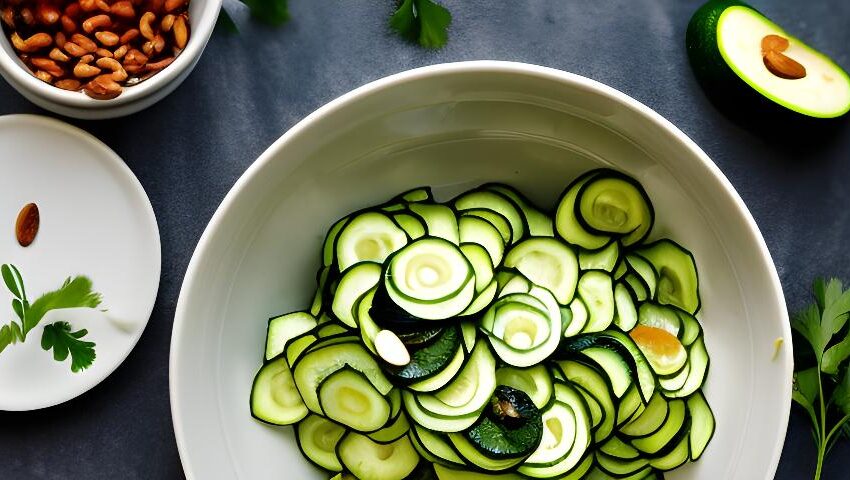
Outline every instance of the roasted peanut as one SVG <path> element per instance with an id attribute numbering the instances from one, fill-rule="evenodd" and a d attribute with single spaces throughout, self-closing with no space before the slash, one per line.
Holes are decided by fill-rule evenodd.
<path id="1" fill-rule="evenodd" d="M 123 44 L 127 44 L 129 43 L 140 35 L 140 33 L 138 29 L 133 28 L 128 30 L 120 36 L 119 43 Z"/>
<path id="2" fill-rule="evenodd" d="M 153 48 L 155 53 L 158 54 L 164 50 L 165 46 L 165 39 L 159 34 L 157 34 L 152 41 Z"/>
<path id="3" fill-rule="evenodd" d="M 133 5 L 130 1 L 125 0 L 121 0 L 111 5 L 110 9 L 110 13 L 118 17 L 125 18 L 135 18 L 135 11 Z"/>
<path id="4" fill-rule="evenodd" d="M 35 14 L 37 20 L 44 25 L 52 25 L 59 21 L 61 14 L 58 8 L 53 5 L 42 3 L 37 6 Z"/>
<path id="5" fill-rule="evenodd" d="M 139 65 L 137 64 L 127 64 L 123 64 L 123 65 L 127 73 L 132 75 L 136 75 L 145 71 L 146 65 L 144 64 Z"/>
<path id="6" fill-rule="evenodd" d="M 59 77 L 64 76 L 65 72 L 54 60 L 47 58 L 32 58 L 31 61 L 32 65 L 37 68 L 45 71 L 54 77 Z"/>
<path id="7" fill-rule="evenodd" d="M 166 33 L 170 31 L 173 25 L 175 19 L 175 15 L 169 14 L 164 16 L 161 22 L 161 31 Z"/>
<path id="8" fill-rule="evenodd" d="M 147 63 L 144 67 L 146 71 L 151 72 L 156 72 L 163 69 L 169 65 L 174 61 L 175 57 L 168 57 L 164 59 L 157 62 L 151 63 Z"/>
<path id="9" fill-rule="evenodd" d="M 73 57 L 80 57 L 86 54 L 87 52 L 86 50 L 75 43 L 71 41 L 67 41 L 62 48 Z"/>
<path id="10" fill-rule="evenodd" d="M 58 48 L 53 48 L 49 54 L 49 56 L 52 60 L 60 62 L 66 62 L 70 60 L 68 56 Z"/>
<path id="11" fill-rule="evenodd" d="M 120 62 L 111 58 L 99 58 L 96 63 L 99 67 L 112 71 L 112 79 L 117 82 L 121 82 L 125 81 L 128 77 L 127 73 L 123 67 Z"/>
<path id="12" fill-rule="evenodd" d="M 35 23 L 35 18 L 33 13 L 31 9 L 25 7 L 20 10 L 20 17 L 24 24 L 32 27 Z"/>
<path id="13" fill-rule="evenodd" d="M 20 37 L 17 32 L 13 32 L 10 37 L 11 42 L 16 50 L 25 53 L 34 52 L 49 46 L 53 43 L 52 37 L 46 33 L 36 33 L 25 40 Z"/>
<path id="14" fill-rule="evenodd" d="M 77 26 L 73 19 L 67 15 L 62 15 L 60 19 L 63 29 L 66 33 L 71 34 L 77 30 Z"/>
<path id="15" fill-rule="evenodd" d="M 66 35 L 62 32 L 60 31 L 55 34 L 54 39 L 56 46 L 60 48 L 60 49 L 63 48 L 66 41 Z"/>
<path id="16" fill-rule="evenodd" d="M 152 27 L 152 23 L 156 18 L 155 14 L 149 11 L 144 13 L 139 22 L 139 30 L 142 36 L 148 40 L 153 40 L 155 34 Z"/>
<path id="17" fill-rule="evenodd" d="M 167 12 L 172 12 L 177 9 L 181 7 L 185 4 L 185 0 L 164 0 L 164 10 Z"/>
<path id="18" fill-rule="evenodd" d="M 85 32 L 90 33 L 98 29 L 110 27 L 112 26 L 112 20 L 108 15 L 104 14 L 100 14 L 88 18 L 82 23 L 82 27 Z"/>
<path id="19" fill-rule="evenodd" d="M 85 63 L 80 62 L 74 67 L 73 71 L 74 75 L 78 78 L 86 78 L 95 76 L 101 73 L 101 69 L 95 66 Z"/>
<path id="20" fill-rule="evenodd" d="M 82 13 L 82 9 L 78 1 L 70 4 L 65 7 L 63 13 L 70 18 L 75 19 L 79 17 Z"/>
<path id="21" fill-rule="evenodd" d="M 110 75 L 100 75 L 85 85 L 84 92 L 89 96 L 96 99 L 109 99 L 117 97 L 121 93 L 122 89 L 121 85 L 114 81 Z"/>
<path id="22" fill-rule="evenodd" d="M 90 54 L 86 54 L 79 58 L 79 62 L 81 63 L 88 64 L 94 61 L 94 55 Z"/>
<path id="23" fill-rule="evenodd" d="M 129 46 L 125 44 L 118 48 L 113 52 L 113 58 L 118 59 L 122 59 L 129 49 Z"/>
<path id="24" fill-rule="evenodd" d="M 96 0 L 79 0 L 79 5 L 82 10 L 88 12 L 93 11 L 98 9 L 97 2 Z"/>
<path id="25" fill-rule="evenodd" d="M 39 70 L 34 72 L 34 76 L 40 80 L 41 80 L 47 83 L 52 83 L 53 79 L 53 76 L 48 73 L 47 72 L 42 70 Z"/>
<path id="26" fill-rule="evenodd" d="M 175 46 L 180 49 L 184 49 L 187 43 L 188 39 L 188 28 L 186 23 L 186 19 L 181 15 L 176 18 L 173 27 L 174 38 L 175 42 Z"/>
<path id="27" fill-rule="evenodd" d="M 132 49 L 127 52 L 124 58 L 124 62 L 125 68 L 128 64 L 133 65 L 143 65 L 147 63 L 149 59 L 147 56 L 140 51 L 136 49 Z"/>
<path id="28" fill-rule="evenodd" d="M 106 31 L 101 31 L 94 34 L 97 40 L 103 45 L 107 47 L 111 47 L 116 45 L 120 42 L 120 37 L 116 34 L 112 32 Z"/>
<path id="29" fill-rule="evenodd" d="M 98 48 L 97 44 L 92 40 L 85 36 L 81 34 L 73 34 L 70 39 L 70 40 L 78 45 L 87 51 L 87 53 L 91 53 L 95 52 Z"/>
<path id="30" fill-rule="evenodd" d="M 14 11 L 11 6 L 3 8 L 0 12 L 0 18 L 7 26 L 11 28 L 15 28 L 15 23 L 14 19 L 15 15 Z"/>
<path id="31" fill-rule="evenodd" d="M 113 57 L 113 53 L 109 50 L 104 48 L 99 48 L 95 53 L 96 56 L 102 58 L 111 58 Z"/>
<path id="32" fill-rule="evenodd" d="M 76 91 L 80 88 L 81 84 L 79 80 L 73 79 L 64 79 L 55 82 L 54 85 L 59 88 L 66 90 Z"/>

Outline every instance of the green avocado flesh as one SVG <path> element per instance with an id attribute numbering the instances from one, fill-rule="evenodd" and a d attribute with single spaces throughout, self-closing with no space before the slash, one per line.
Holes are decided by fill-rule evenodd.
<path id="1" fill-rule="evenodd" d="M 711 0 L 700 8 L 693 16 L 687 28 L 686 44 L 691 64 L 701 82 L 716 95 L 733 96 L 742 89 L 750 90 L 774 103 L 797 113 L 816 118 L 836 118 L 850 111 L 850 76 L 829 58 L 788 34 L 780 27 L 751 7 L 737 0 Z M 787 39 L 788 45 L 780 53 L 805 67 L 805 75 L 801 78 L 784 78 L 768 69 L 762 48 L 762 40 L 770 34 Z"/>

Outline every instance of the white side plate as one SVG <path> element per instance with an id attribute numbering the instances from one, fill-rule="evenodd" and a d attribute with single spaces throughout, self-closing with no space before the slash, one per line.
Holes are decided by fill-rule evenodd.
<path id="1" fill-rule="evenodd" d="M 59 288 L 68 276 L 85 275 L 93 281 L 94 290 L 103 294 L 103 302 L 97 310 L 80 309 L 49 312 L 23 344 L 11 345 L 0 354 L 0 410 L 30 410 L 52 406 L 72 399 L 94 387 L 118 367 L 131 351 L 146 326 L 157 295 L 161 267 L 159 232 L 151 205 L 141 185 L 125 163 L 109 148 L 90 134 L 57 120 L 31 115 L 0 116 L 0 263 L 15 264 L 21 272 L 30 302 L 43 293 Z M 95 342 L 96 359 L 89 369 L 77 373 L 71 373 L 70 357 L 62 363 L 53 360 L 52 353 L 42 350 L 40 343 L 43 326 L 57 321 L 69 321 L 75 329 L 86 328 L 89 333 L 83 340 Z M 39 205 L 41 224 L 35 243 L 26 248 L 19 246 L 15 237 L 15 221 L 20 209 L 30 201 Z M 17 319 L 11 307 L 12 297 L 4 285 L 0 284 L 0 326 Z"/>

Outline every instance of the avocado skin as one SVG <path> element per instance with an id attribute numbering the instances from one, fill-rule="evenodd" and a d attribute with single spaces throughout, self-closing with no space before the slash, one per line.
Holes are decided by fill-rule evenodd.
<path id="1" fill-rule="evenodd" d="M 481 454 L 494 459 L 506 459 L 527 457 L 536 450 L 542 439 L 543 428 L 541 412 L 537 408 L 526 393 L 508 386 L 500 385 L 496 389 L 493 395 L 493 401 L 509 401 L 521 416 L 522 422 L 517 423 L 501 421 L 486 409 L 479 420 L 463 434 L 469 441 Z"/>
<path id="2" fill-rule="evenodd" d="M 435 375 L 447 366 L 453 358 L 461 343 L 461 333 L 458 325 L 451 325 L 444 328 L 440 334 L 429 344 L 411 353 L 411 362 L 402 367 L 396 367 L 381 361 L 381 365 L 391 382 L 396 385 L 408 385 Z"/>
<path id="3" fill-rule="evenodd" d="M 717 40 L 717 29 L 719 18 L 726 9 L 733 6 L 746 7 L 763 16 L 761 12 L 746 3 L 736 0 L 710 0 L 694 13 L 687 27 L 685 43 L 689 61 L 697 79 L 709 99 L 718 109 L 740 125 L 756 133 L 778 138 L 794 133 L 796 137 L 803 134 L 820 136 L 826 134 L 821 128 L 831 123 L 826 119 L 811 117 L 791 110 L 765 97 L 751 87 L 731 69 L 720 53 Z"/>

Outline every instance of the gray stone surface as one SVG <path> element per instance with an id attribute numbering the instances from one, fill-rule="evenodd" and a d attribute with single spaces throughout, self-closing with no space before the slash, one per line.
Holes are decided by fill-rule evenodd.
<path id="1" fill-rule="evenodd" d="M 700 2 L 679 0 L 529 1 L 444 0 L 455 16 L 449 46 L 433 53 L 406 44 L 387 32 L 385 21 L 393 0 L 333 1 L 291 0 L 292 22 L 280 29 L 269 28 L 236 15 L 243 32 L 238 35 L 215 34 L 196 70 L 176 92 L 154 107 L 127 118 L 101 122 L 71 122 L 95 134 L 120 154 L 146 187 L 161 227 L 163 257 L 162 284 L 153 317 L 134 352 L 112 376 L 88 393 L 64 405 L 32 413 L 0 413 L 0 479 L 170 479 L 182 476 L 171 423 L 168 390 L 168 352 L 174 310 L 181 282 L 195 244 L 219 202 L 246 167 L 279 135 L 320 105 L 366 82 L 417 66 L 468 59 L 502 59 L 540 64 L 588 76 L 621 90 L 661 113 L 694 139 L 729 177 L 755 216 L 775 260 L 791 310 L 806 302 L 809 282 L 817 275 L 837 275 L 850 280 L 850 263 L 846 253 L 850 231 L 850 127 L 846 118 L 837 122 L 829 134 L 818 137 L 756 134 L 729 121 L 707 101 L 688 67 L 683 44 L 686 23 Z M 850 65 L 850 3 L 843 1 L 758 0 L 752 2 L 793 33 L 818 47 L 846 67 Z M 811 478 L 815 455 L 805 418 L 795 410 L 777 478 L 787 480 Z M 850 479 L 850 442 L 840 442 L 826 468 L 824 479 Z M 0 81 L 0 114 L 31 112 L 45 114 Z"/>

